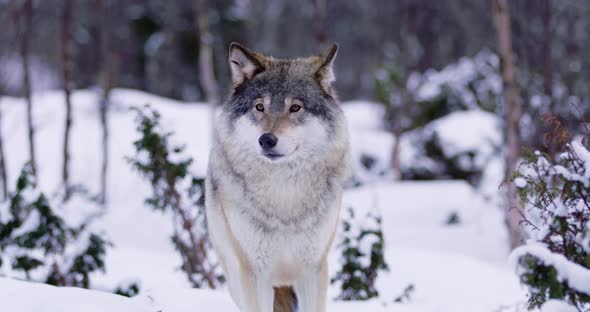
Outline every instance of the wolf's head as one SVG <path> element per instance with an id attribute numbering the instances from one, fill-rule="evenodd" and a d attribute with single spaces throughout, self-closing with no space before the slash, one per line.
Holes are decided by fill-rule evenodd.
<path id="1" fill-rule="evenodd" d="M 343 145 L 347 138 L 340 138 L 344 127 L 343 114 L 338 104 L 336 95 L 331 84 L 334 80 L 333 63 L 338 47 L 333 45 L 320 55 L 294 59 L 277 59 L 254 52 L 237 43 L 231 43 L 229 55 L 232 77 L 233 89 L 230 97 L 224 108 L 227 123 L 226 128 L 228 135 L 232 136 L 232 145 L 238 145 L 243 156 L 254 156 L 269 162 L 283 163 L 301 157 L 316 157 L 323 152 L 329 152 L 338 144 Z"/>

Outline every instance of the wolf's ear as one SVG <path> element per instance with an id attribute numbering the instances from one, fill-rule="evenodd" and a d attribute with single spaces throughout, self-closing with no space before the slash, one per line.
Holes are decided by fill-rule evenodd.
<path id="1" fill-rule="evenodd" d="M 247 80 L 264 70 L 264 58 L 261 54 L 251 51 L 238 43 L 234 42 L 230 44 L 229 55 L 229 61 L 231 69 L 233 87 L 235 88 Z"/>
<path id="2" fill-rule="evenodd" d="M 319 61 L 317 64 L 317 68 L 315 72 L 315 77 L 322 87 L 326 92 L 330 93 L 331 87 L 331 83 L 335 80 L 335 76 L 333 70 L 333 63 L 337 53 L 338 46 L 335 42 L 326 50 L 319 56 Z"/>

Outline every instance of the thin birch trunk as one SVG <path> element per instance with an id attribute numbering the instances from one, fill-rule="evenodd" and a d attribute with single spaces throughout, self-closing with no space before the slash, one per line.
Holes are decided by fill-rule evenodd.
<path id="1" fill-rule="evenodd" d="M 555 104 L 552 98 L 553 93 L 552 90 L 553 81 L 552 74 L 553 73 L 552 66 L 552 54 L 551 50 L 552 44 L 551 17 L 551 0 L 544 0 L 543 5 L 543 36 L 544 40 L 543 47 L 543 59 L 544 67 L 543 65 L 544 79 L 544 92 L 551 102 L 550 103 L 550 111 L 555 113 Z"/>
<path id="2" fill-rule="evenodd" d="M 62 181 L 65 191 L 65 200 L 69 199 L 71 194 L 70 175 L 69 166 L 70 156 L 69 152 L 70 144 L 70 136 L 72 121 L 71 85 L 72 66 L 73 64 L 72 58 L 73 50 L 73 46 L 71 38 L 72 16 L 72 12 L 73 0 L 65 0 L 63 11 L 62 47 L 62 59 L 63 81 L 63 87 L 65 99 L 65 106 L 66 112 L 64 133 L 63 154 L 63 160 Z"/>
<path id="3" fill-rule="evenodd" d="M 314 0 L 315 9 L 314 14 L 315 38 L 317 43 L 321 46 L 326 43 L 327 38 L 326 23 L 325 18 L 326 20 L 326 14 L 327 0 Z"/>
<path id="4" fill-rule="evenodd" d="M 23 82 L 24 96 L 26 100 L 27 121 L 29 145 L 30 160 L 29 160 L 33 176 L 37 176 L 37 166 L 35 154 L 35 131 L 33 121 L 33 103 L 32 99 L 29 62 L 29 48 L 30 36 L 32 28 L 32 16 L 33 12 L 32 0 L 25 0 L 22 10 L 21 16 L 23 20 L 21 24 L 22 29 L 21 36 L 21 54 L 23 69 Z"/>
<path id="5" fill-rule="evenodd" d="M 517 169 L 517 164 L 519 160 L 521 150 L 521 140 L 519 124 L 522 113 L 522 106 L 516 84 L 516 67 L 514 63 L 511 37 L 510 14 L 507 0 L 492 0 L 494 22 L 496 30 L 498 49 L 500 55 L 501 65 L 501 74 L 503 82 L 503 96 L 507 109 L 507 116 L 506 157 L 505 161 L 506 167 L 506 177 Z M 524 239 L 521 224 L 523 218 L 521 205 L 519 201 L 516 187 L 513 183 L 509 183 L 506 187 L 506 223 L 508 227 L 511 248 L 514 248 L 522 244 Z"/>
<path id="6" fill-rule="evenodd" d="M 216 109 L 219 104 L 219 96 L 217 83 L 215 77 L 213 62 L 213 50 L 212 46 L 213 42 L 213 38 L 209 30 L 206 7 L 206 0 L 194 0 L 193 9 L 199 43 L 199 60 L 200 82 L 205 92 L 207 101 L 210 108 L 210 117 L 212 122 L 214 118 Z"/>
<path id="7" fill-rule="evenodd" d="M 96 4 L 98 12 L 102 18 L 100 28 L 101 60 L 101 70 L 99 74 L 99 83 L 102 88 L 102 92 L 99 104 L 99 111 L 102 134 L 101 151 L 102 149 L 102 160 L 100 178 L 100 186 L 99 203 L 104 207 L 107 203 L 107 181 L 109 161 L 109 139 L 108 116 L 110 96 L 111 91 L 114 86 L 116 78 L 115 70 L 116 66 L 114 52 L 110 50 L 113 48 L 109 34 L 109 25 L 107 17 L 109 16 L 109 9 L 112 9 L 109 4 L 105 4 L 103 0 L 97 0 Z"/>
<path id="8" fill-rule="evenodd" d="M 5 201 L 8 197 L 8 187 L 7 183 L 8 183 L 6 166 L 4 149 L 3 142 L 2 114 L 1 99 L 0 100 L 0 178 L 0 182 L 2 185 L 2 195 L 1 199 Z"/>

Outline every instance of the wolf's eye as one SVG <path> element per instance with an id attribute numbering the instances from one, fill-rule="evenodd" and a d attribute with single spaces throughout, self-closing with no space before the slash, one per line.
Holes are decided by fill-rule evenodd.
<path id="1" fill-rule="evenodd" d="M 289 110 L 291 111 L 289 112 L 298 112 L 301 108 L 301 106 L 297 104 L 293 104 L 294 105 L 291 105 Z"/>
<path id="2" fill-rule="evenodd" d="M 263 112 L 264 110 L 264 105 L 260 103 L 258 105 L 257 103 L 255 107 L 257 111 Z"/>

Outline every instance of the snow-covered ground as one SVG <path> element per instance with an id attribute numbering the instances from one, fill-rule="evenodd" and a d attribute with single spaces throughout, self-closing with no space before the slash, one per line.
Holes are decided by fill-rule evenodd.
<path id="1" fill-rule="evenodd" d="M 394 182 L 370 177 L 366 174 L 364 186 L 345 191 L 343 208 L 374 209 L 382 214 L 386 248 L 385 254 L 390 270 L 377 280 L 380 298 L 366 302 L 330 302 L 329 311 L 437 311 L 462 312 L 521 311 L 526 298 L 508 261 L 507 239 L 500 211 L 464 181 Z M 179 270 L 180 260 L 170 241 L 171 216 L 150 210 L 143 203 L 150 190 L 149 185 L 133 172 L 124 157 L 133 155 L 132 142 L 138 137 L 129 107 L 149 104 L 161 113 L 164 128 L 175 132 L 174 142 L 186 144 L 186 153 L 193 157 L 195 173 L 201 175 L 206 171 L 210 133 L 209 114 L 206 104 L 198 103 L 184 103 L 133 90 L 117 89 L 112 94 L 112 107 L 109 118 L 110 138 L 107 211 L 94 227 L 105 233 L 114 246 L 107 251 L 106 272 L 92 274 L 92 291 L 35 284 L 0 277 L 0 311 L 9 306 L 9 311 L 161 311 L 168 312 L 197 311 L 204 308 L 220 312 L 237 311 L 225 290 L 213 291 L 190 289 L 183 273 Z M 73 182 L 82 184 L 93 194 L 98 193 L 101 156 L 101 133 L 98 115 L 98 91 L 83 90 L 73 93 L 74 121 L 71 146 Z M 37 133 L 36 141 L 40 188 L 50 196 L 58 190 L 61 173 L 64 106 L 62 92 L 50 91 L 34 95 L 34 116 Z M 343 103 L 350 126 L 353 155 L 358 156 L 369 151 L 383 166 L 387 166 L 393 141 L 390 135 L 380 129 L 379 122 L 382 112 L 369 102 Z M 20 169 L 28 158 L 25 106 L 20 98 L 0 98 L 3 119 L 0 125 L 4 134 L 8 173 L 13 186 Z M 110 290 L 128 281 L 139 281 L 140 295 L 130 299 L 95 290 Z M 59 213 L 76 218 L 91 211 L 70 203 Z M 406 303 L 393 303 L 409 284 L 415 288 Z M 330 260 L 332 273 L 337 269 L 338 255 L 333 253 Z M 329 292 L 332 299 L 339 291 L 332 287 Z M 457 222 L 447 223 L 452 215 Z M 0 266 L 0 276 L 6 273 Z"/>

